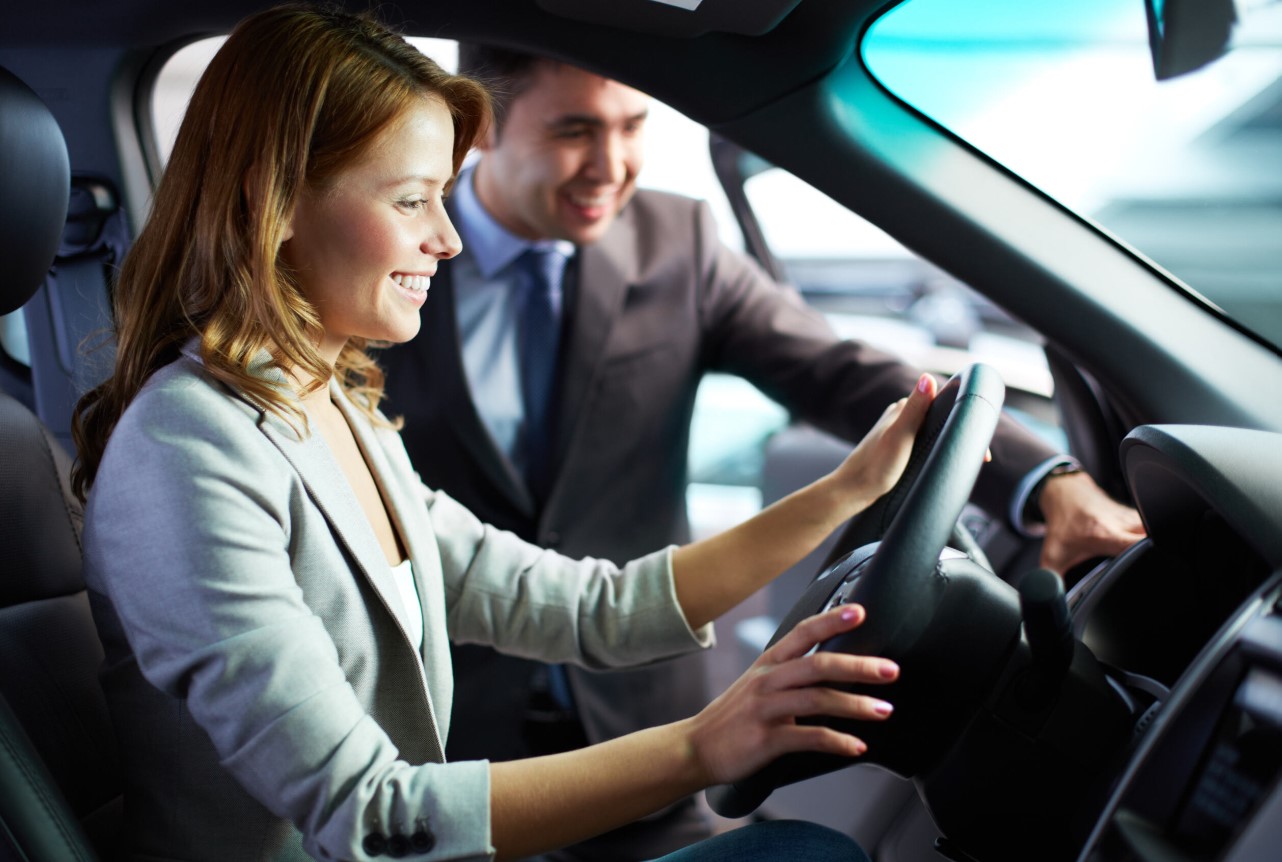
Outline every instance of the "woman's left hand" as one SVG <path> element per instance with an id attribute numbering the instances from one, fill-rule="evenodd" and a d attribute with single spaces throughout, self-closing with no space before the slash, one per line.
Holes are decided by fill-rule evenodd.
<path id="1" fill-rule="evenodd" d="M 721 533 L 674 550 L 672 561 L 678 599 L 687 621 L 696 628 L 720 616 L 811 552 L 842 523 L 886 493 L 904 472 L 917 432 L 936 393 L 936 382 L 928 375 L 923 375 L 910 395 L 891 404 L 859 444 L 835 471 L 778 501 L 749 520 Z"/>
<path id="2" fill-rule="evenodd" d="M 889 491 L 899 479 L 907 464 L 916 434 L 937 392 L 937 383 L 930 374 L 922 374 L 912 392 L 889 405 L 873 427 L 831 476 L 850 490 L 852 498 L 859 497 L 871 502 Z"/>

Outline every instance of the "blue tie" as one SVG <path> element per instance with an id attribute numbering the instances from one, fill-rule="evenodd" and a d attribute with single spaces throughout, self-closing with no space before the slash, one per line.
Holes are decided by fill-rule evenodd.
<path id="1" fill-rule="evenodd" d="M 522 303 L 520 309 L 519 342 L 520 370 L 524 416 L 521 451 L 527 485 L 538 501 L 544 500 L 550 485 L 554 435 L 551 412 L 554 398 L 562 316 L 562 284 L 567 258 L 555 248 L 531 246 L 517 258 L 517 265 L 523 280 Z M 545 687 L 548 694 L 560 709 L 573 712 L 573 700 L 565 669 L 558 665 L 546 665 L 546 677 L 535 681 L 535 687 Z"/>
<path id="2" fill-rule="evenodd" d="M 524 417 L 524 424 L 520 442 L 520 459 L 529 488 L 541 500 L 545 497 L 551 477 L 552 446 L 554 438 L 552 423 L 562 315 L 562 280 L 567 258 L 553 247 L 530 247 L 516 260 L 522 283 L 518 345 Z"/>

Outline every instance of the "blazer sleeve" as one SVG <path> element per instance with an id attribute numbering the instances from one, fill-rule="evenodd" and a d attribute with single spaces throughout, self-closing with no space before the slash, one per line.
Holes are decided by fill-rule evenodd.
<path id="1" fill-rule="evenodd" d="M 678 604 L 672 570 L 672 547 L 664 548 L 619 567 L 609 561 L 590 558 L 574 560 L 486 524 L 447 494 L 420 483 L 398 439 L 384 443 L 398 468 L 413 477 L 429 513 L 439 555 L 446 596 L 448 633 L 453 642 L 485 644 L 510 654 L 552 662 L 577 664 L 595 669 L 635 666 L 668 658 L 716 643 L 712 623 L 693 631 Z"/>
<path id="2" fill-rule="evenodd" d="M 289 507 L 301 504 L 299 487 L 241 405 L 206 384 L 197 384 L 171 398 L 139 397 L 114 431 L 95 482 L 86 517 L 86 575 L 91 587 L 108 595 L 143 674 L 154 686 L 181 700 L 216 747 L 221 763 L 258 802 L 301 829 L 308 852 L 320 859 L 363 859 L 363 824 L 425 821 L 432 823 L 437 843 L 428 860 L 487 859 L 490 855 L 488 766 L 483 761 L 410 766 L 364 707 L 341 669 L 336 647 L 320 617 L 305 603 L 292 566 L 324 563 L 296 559 Z"/>
<path id="3" fill-rule="evenodd" d="M 861 342 L 839 338 L 820 313 L 809 307 L 794 288 L 773 282 L 757 264 L 720 243 L 710 208 L 700 202 L 692 213 L 695 254 L 699 262 L 699 310 L 710 367 L 744 377 L 803 420 L 852 442 L 862 437 L 891 402 L 909 393 L 920 372 L 893 356 Z M 994 460 L 983 469 L 973 497 L 993 516 L 1005 517 L 1022 477 L 1055 454 L 1054 449 L 1004 413 L 991 447 Z"/>

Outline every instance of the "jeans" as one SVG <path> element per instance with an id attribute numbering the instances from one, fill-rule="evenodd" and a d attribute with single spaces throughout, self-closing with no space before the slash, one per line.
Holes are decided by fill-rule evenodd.
<path id="1" fill-rule="evenodd" d="M 775 820 L 755 823 L 722 834 L 661 857 L 653 862 L 869 862 L 869 857 L 854 840 L 834 830 L 809 822 L 790 820 Z"/>

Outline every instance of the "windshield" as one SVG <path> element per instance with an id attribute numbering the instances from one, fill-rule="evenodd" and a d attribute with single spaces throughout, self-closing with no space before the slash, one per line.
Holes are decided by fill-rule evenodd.
<path id="1" fill-rule="evenodd" d="M 907 0 L 874 23 L 863 44 L 863 58 L 871 72 L 891 93 L 1139 252 L 1240 323 L 1276 345 L 1282 345 L 1282 1 L 1238 0 L 1227 55 L 1198 69 L 1159 82 L 1155 73 L 1144 0 L 1075 0 L 1071 3 L 1031 3 L 1026 0 Z"/>

